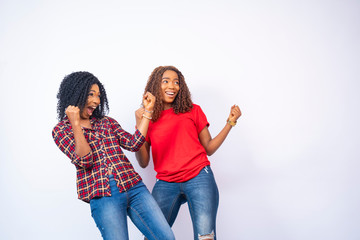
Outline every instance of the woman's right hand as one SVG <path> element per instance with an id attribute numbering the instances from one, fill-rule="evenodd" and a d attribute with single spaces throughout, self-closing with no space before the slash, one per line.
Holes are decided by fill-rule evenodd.
<path id="1" fill-rule="evenodd" d="M 148 111 L 152 112 L 154 108 L 155 104 L 156 98 L 152 93 L 148 92 L 146 92 L 143 97 L 143 102 L 144 108 Z"/>
<path id="2" fill-rule="evenodd" d="M 66 109 L 65 112 L 71 124 L 71 125 L 75 126 L 76 125 L 80 125 L 80 109 L 76 106 L 69 105 Z"/>

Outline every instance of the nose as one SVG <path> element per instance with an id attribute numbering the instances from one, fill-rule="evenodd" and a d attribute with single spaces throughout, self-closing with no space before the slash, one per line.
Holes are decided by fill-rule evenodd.
<path id="1" fill-rule="evenodd" d="M 97 104 L 98 106 L 100 104 L 101 100 L 100 101 L 100 96 L 95 97 L 93 98 L 93 102 Z"/>
<path id="2" fill-rule="evenodd" d="M 168 87 L 173 89 L 174 87 L 174 82 L 173 81 L 169 81 L 169 83 Z"/>

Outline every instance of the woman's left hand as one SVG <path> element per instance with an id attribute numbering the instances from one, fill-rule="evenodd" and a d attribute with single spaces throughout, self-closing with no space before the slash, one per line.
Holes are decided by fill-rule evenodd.
<path id="1" fill-rule="evenodd" d="M 155 104 L 156 97 L 151 93 L 150 92 L 146 92 L 143 97 L 143 103 L 144 107 L 147 111 L 152 112 L 154 108 Z"/>
<path id="2" fill-rule="evenodd" d="M 136 127 L 138 127 L 141 121 L 142 117 L 142 116 L 144 113 L 145 112 L 143 107 L 139 108 L 139 109 L 135 111 Z"/>
<path id="3" fill-rule="evenodd" d="M 228 120 L 233 121 L 231 122 L 236 122 L 239 117 L 240 119 L 240 117 L 242 114 L 240 109 L 238 105 L 233 105 L 231 108 L 231 109 Z"/>

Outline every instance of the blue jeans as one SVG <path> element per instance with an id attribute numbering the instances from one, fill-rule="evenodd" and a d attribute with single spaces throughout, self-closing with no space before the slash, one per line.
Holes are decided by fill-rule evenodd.
<path id="1" fill-rule="evenodd" d="M 158 203 L 168 222 L 172 226 L 178 214 L 180 206 L 187 201 L 193 225 L 194 235 L 194 239 L 202 239 L 199 236 L 209 235 L 216 239 L 216 217 L 219 200 L 219 195 L 218 190 L 213 173 L 210 167 L 208 166 L 203 168 L 199 174 L 189 181 L 180 183 L 168 182 L 160 180 L 157 181 L 152 192 L 152 194 Z"/>
<path id="2" fill-rule="evenodd" d="M 95 198 L 90 200 L 91 213 L 94 220 L 101 233 L 103 239 L 110 240 L 128 240 L 128 234 L 127 217 L 128 215 L 135 225 L 148 239 L 157 240 L 164 240 L 175 239 L 172 231 L 156 202 L 142 181 L 129 190 L 125 192 L 120 193 L 115 181 L 113 175 L 109 175 L 111 192 L 112 196 L 108 197 Z"/>

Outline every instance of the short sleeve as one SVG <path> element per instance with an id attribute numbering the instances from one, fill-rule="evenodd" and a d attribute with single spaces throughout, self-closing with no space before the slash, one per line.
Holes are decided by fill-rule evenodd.
<path id="1" fill-rule="evenodd" d="M 205 127 L 209 127 L 210 124 L 209 123 L 206 116 L 199 105 L 193 104 L 193 109 L 192 111 L 196 127 L 198 135 Z"/>

